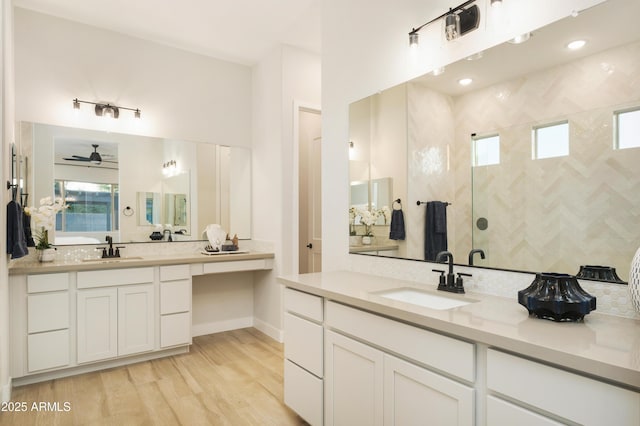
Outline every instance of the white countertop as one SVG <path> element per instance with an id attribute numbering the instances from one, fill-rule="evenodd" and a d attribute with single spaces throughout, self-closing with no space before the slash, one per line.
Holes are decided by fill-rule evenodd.
<path id="1" fill-rule="evenodd" d="M 396 319 L 408 322 L 444 333 L 477 342 L 593 376 L 640 390 L 640 321 L 632 319 L 600 314 L 596 311 L 586 315 L 583 322 L 556 322 L 530 317 L 526 309 L 517 303 L 517 292 L 520 288 L 514 288 L 514 298 L 506 298 L 476 293 L 460 295 L 436 291 L 437 284 L 429 285 L 347 271 L 330 272 L 287 276 L 278 278 L 286 286 Z M 433 291 L 437 295 L 478 301 L 463 306 L 446 310 L 435 310 L 403 302 L 391 300 L 371 293 L 390 289 L 410 287 Z"/>
<path id="2" fill-rule="evenodd" d="M 179 254 L 160 255 L 156 254 L 106 259 L 97 258 L 89 260 L 56 260 L 52 262 L 39 262 L 34 256 L 10 262 L 9 275 L 34 274 L 92 270 L 96 270 L 166 265 L 201 263 L 228 262 L 259 259 L 274 259 L 274 253 L 252 251 L 247 253 L 237 253 L 231 252 L 214 256 L 190 252 Z"/>

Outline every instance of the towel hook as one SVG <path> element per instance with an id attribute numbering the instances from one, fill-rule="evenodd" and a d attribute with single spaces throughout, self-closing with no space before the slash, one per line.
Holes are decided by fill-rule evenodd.
<path id="1" fill-rule="evenodd" d="M 401 199 L 399 198 L 395 200 L 394 199 L 392 207 L 395 209 L 395 205 L 398 204 L 399 206 L 400 211 L 402 208 Z"/>

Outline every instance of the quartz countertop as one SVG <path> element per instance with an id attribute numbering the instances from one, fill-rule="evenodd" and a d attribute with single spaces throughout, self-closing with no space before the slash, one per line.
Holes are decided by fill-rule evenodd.
<path id="1" fill-rule="evenodd" d="M 640 321 L 592 312 L 580 322 L 555 322 L 529 316 L 527 309 L 517 303 L 517 288 L 512 299 L 478 293 L 452 294 L 436 290 L 437 284 L 430 285 L 348 271 L 330 272 L 285 276 L 278 278 L 286 286 L 358 308 L 464 339 L 480 343 L 602 379 L 606 381 L 624 385 L 640 392 Z M 436 310 L 386 298 L 374 293 L 382 291 L 407 287 L 433 291 L 436 295 L 467 300 L 474 303 L 446 310 Z"/>
<path id="2" fill-rule="evenodd" d="M 95 270 L 151 266 L 184 264 L 203 263 L 226 262 L 262 259 L 274 259 L 274 253 L 252 251 L 243 253 L 231 252 L 215 255 L 208 255 L 191 252 L 180 254 L 172 254 L 164 255 L 152 254 L 117 258 L 63 259 L 57 259 L 52 262 L 39 262 L 35 256 L 31 256 L 13 261 L 9 264 L 9 275 L 52 273 L 61 272 Z"/>

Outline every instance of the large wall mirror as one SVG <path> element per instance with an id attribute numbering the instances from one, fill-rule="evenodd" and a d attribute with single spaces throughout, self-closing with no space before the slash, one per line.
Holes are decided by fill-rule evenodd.
<path id="1" fill-rule="evenodd" d="M 41 197 L 62 196 L 71 207 L 59 214 L 53 243 L 57 245 L 102 243 L 107 235 L 112 236 L 115 243 L 150 242 L 160 233 L 168 240 L 170 233 L 173 241 L 201 240 L 203 231 L 208 224 L 218 223 L 232 235 L 237 234 L 240 239 L 250 239 L 251 191 L 251 155 L 249 149 L 172 139 L 155 138 L 26 122 L 20 122 L 17 127 L 22 163 L 26 165 L 23 191 L 29 194 L 27 204 L 37 206 Z"/>
<path id="2" fill-rule="evenodd" d="M 597 269 L 615 268 L 619 279 L 627 282 L 631 259 L 640 242 L 640 168 L 640 86 L 637 73 L 640 68 L 640 34 L 634 21 L 640 12 L 640 2 L 633 0 L 611 0 L 533 32 L 525 44 L 506 43 L 448 66 L 438 76 L 431 73 L 350 105 L 351 181 L 389 177 L 394 181 L 392 199 L 402 199 L 406 236 L 405 240 L 394 240 L 390 251 L 369 253 L 425 260 L 426 208 L 417 202 L 440 201 L 450 204 L 446 207 L 448 248 L 458 264 L 467 264 L 471 249 L 482 249 L 486 258 L 475 257 L 473 265 L 512 270 L 577 274 L 584 265 L 596 271 L 594 277 L 603 277 Z M 389 224 L 376 226 L 377 240 L 388 238 Z M 567 44 L 577 39 L 587 42 L 580 50 L 567 49 Z M 459 85 L 462 78 L 471 78 L 471 85 Z"/>

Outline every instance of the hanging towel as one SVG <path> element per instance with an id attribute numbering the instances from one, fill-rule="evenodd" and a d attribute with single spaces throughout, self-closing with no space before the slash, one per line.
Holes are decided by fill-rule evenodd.
<path id="1" fill-rule="evenodd" d="M 26 256 L 28 253 L 27 243 L 24 231 L 23 222 L 23 210 L 21 205 L 12 200 L 7 205 L 7 253 L 11 254 L 11 259 L 17 259 Z"/>
<path id="2" fill-rule="evenodd" d="M 404 217 L 402 209 L 393 209 L 391 217 L 390 230 L 389 239 L 394 240 L 405 240 L 405 230 Z"/>
<path id="3" fill-rule="evenodd" d="M 448 247 L 447 242 L 447 228 L 446 207 L 448 203 L 437 201 L 427 201 L 425 227 L 425 260 L 430 261 L 435 261 L 436 255 L 442 251 L 446 251 Z"/>

